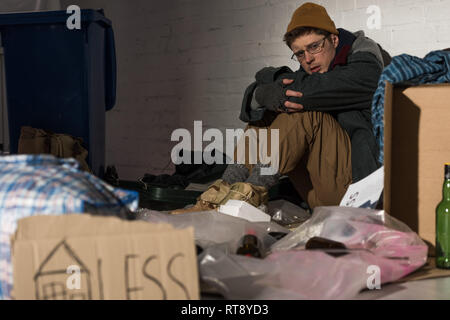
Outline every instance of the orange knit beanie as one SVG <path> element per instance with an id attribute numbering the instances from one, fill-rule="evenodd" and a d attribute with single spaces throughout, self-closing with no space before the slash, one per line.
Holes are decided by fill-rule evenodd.
<path id="1" fill-rule="evenodd" d="M 301 6 L 295 11 L 289 24 L 287 30 L 289 32 L 296 28 L 301 27 L 312 27 L 324 30 L 334 34 L 339 34 L 334 22 L 332 21 L 324 7 L 313 3 L 307 2 Z"/>

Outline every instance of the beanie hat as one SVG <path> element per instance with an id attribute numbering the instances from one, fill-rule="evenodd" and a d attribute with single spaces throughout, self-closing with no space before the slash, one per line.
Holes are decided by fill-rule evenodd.
<path id="1" fill-rule="evenodd" d="M 301 6 L 295 11 L 289 24 L 287 28 L 287 32 L 289 32 L 296 28 L 301 27 L 312 27 L 324 30 L 334 34 L 339 34 L 334 22 L 332 21 L 324 7 L 313 3 L 307 2 Z"/>

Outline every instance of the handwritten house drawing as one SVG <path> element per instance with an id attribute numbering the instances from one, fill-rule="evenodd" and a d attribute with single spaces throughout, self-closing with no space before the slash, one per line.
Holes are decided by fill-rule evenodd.
<path id="1" fill-rule="evenodd" d="M 91 280 L 91 276 L 90 272 L 86 266 L 76 254 L 72 248 L 67 244 L 65 240 L 63 240 L 55 246 L 55 247 L 44 260 L 40 266 L 34 277 L 36 299 L 49 300 L 88 300 L 92 299 Z M 67 274 L 67 267 L 71 265 L 77 265 L 80 269 L 81 284 L 80 289 L 69 289 L 67 286 L 67 280 L 70 274 Z M 55 265 L 55 261 L 51 260 L 64 261 L 64 262 Z"/>

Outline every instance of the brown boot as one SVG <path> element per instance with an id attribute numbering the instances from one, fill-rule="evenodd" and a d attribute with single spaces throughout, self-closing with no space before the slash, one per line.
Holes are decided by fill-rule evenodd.
<path id="1" fill-rule="evenodd" d="M 230 190 L 230 185 L 226 182 L 220 179 L 212 184 L 205 192 L 201 194 L 197 200 L 197 202 L 194 206 L 187 208 L 178 209 L 169 213 L 172 214 L 182 214 L 191 212 L 195 212 L 215 210 L 221 204 L 222 200 L 226 197 Z"/>
<path id="2" fill-rule="evenodd" d="M 226 197 L 224 197 L 220 204 L 225 205 L 228 200 L 239 200 L 244 201 L 250 204 L 255 207 L 258 207 L 262 205 L 267 205 L 268 201 L 268 192 L 266 188 L 261 186 L 257 186 L 249 183 L 243 182 L 237 182 L 232 185 L 229 192 Z"/>

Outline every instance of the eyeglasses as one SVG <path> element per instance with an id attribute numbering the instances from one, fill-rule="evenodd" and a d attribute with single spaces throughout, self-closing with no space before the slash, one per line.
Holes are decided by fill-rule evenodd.
<path id="1" fill-rule="evenodd" d="M 323 49 L 325 45 L 325 41 L 328 37 L 325 37 L 321 40 L 313 43 L 306 47 L 306 51 L 310 53 L 311 54 L 316 54 L 320 53 Z M 305 51 L 302 50 L 295 52 L 291 57 L 293 60 L 301 62 L 305 57 Z"/>

